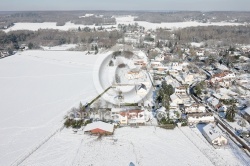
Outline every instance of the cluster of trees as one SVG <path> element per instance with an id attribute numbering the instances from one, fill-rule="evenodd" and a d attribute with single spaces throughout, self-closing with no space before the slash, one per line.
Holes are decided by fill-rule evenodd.
<path id="1" fill-rule="evenodd" d="M 21 44 L 25 44 L 29 46 L 29 48 L 39 48 L 39 46 L 54 46 L 64 44 L 76 44 L 78 43 L 89 44 L 95 41 L 96 42 L 102 42 L 101 46 L 106 47 L 110 47 L 116 44 L 116 41 L 124 35 L 116 30 L 112 31 L 95 31 L 97 32 L 92 31 L 88 32 L 84 31 L 69 31 L 49 30 L 27 31 L 22 30 L 24 31 L 14 31 L 7 33 L 0 31 L 0 48 L 10 48 L 8 49 L 14 50 L 19 48 Z M 98 52 L 98 48 L 93 47 L 95 51 Z"/>
<path id="2" fill-rule="evenodd" d="M 1 15 L 0 16 L 0 24 L 1 22 L 0 28 L 4 29 L 4 26 L 10 26 L 17 22 L 32 22 L 36 23 L 49 22 L 57 22 L 57 26 L 62 26 L 66 24 L 64 23 L 71 21 L 71 22 L 76 24 L 91 25 L 100 25 L 115 24 L 116 22 L 115 18 L 113 18 L 109 15 L 104 15 L 107 13 L 106 12 L 100 13 L 104 16 L 102 17 L 91 16 L 89 17 L 78 17 L 84 15 L 88 12 L 86 11 L 45 11 L 47 12 L 41 11 L 34 11 L 32 12 L 16 12 L 8 13 Z M 99 16 L 100 12 L 92 11 L 91 13 L 98 15 Z"/>
<path id="3" fill-rule="evenodd" d="M 246 22 L 250 22 L 250 12 L 234 12 L 230 11 L 226 12 L 215 12 L 217 11 L 212 12 L 208 12 L 190 11 L 179 11 L 175 12 L 145 12 L 135 13 L 139 16 L 134 20 L 139 21 L 145 21 L 154 23 L 169 22 L 182 22 L 187 21 L 212 22 L 219 22 L 223 21 L 234 22 L 239 22 L 243 23 Z"/>
<path id="4" fill-rule="evenodd" d="M 229 45 L 234 45 L 235 43 L 244 44 L 250 44 L 250 31 L 249 27 L 245 26 L 207 26 L 205 27 L 191 27 L 175 30 L 174 32 L 162 29 L 158 29 L 156 33 L 157 35 L 157 39 L 169 40 L 174 42 L 178 40 L 178 43 L 183 44 L 190 42 L 203 42 L 205 41 L 209 43 L 213 43 L 213 42 L 210 41 L 220 41 L 220 46 L 221 44 L 231 46 Z M 218 42 L 214 42 L 214 45 L 218 47 Z"/>
<path id="5" fill-rule="evenodd" d="M 162 107 L 163 106 L 167 109 L 165 110 L 169 110 L 170 104 L 170 96 L 174 93 L 174 89 L 172 85 L 166 83 L 166 81 L 164 81 L 163 80 L 162 85 L 158 92 L 156 100 L 158 103 L 162 103 Z"/>
<path id="6" fill-rule="evenodd" d="M 235 104 L 231 105 L 231 106 L 227 108 L 227 110 L 225 118 L 230 122 L 234 122 L 234 119 L 236 111 L 236 105 Z"/>
<path id="7" fill-rule="evenodd" d="M 70 112 L 66 117 L 65 115 L 65 119 L 64 126 L 68 128 L 69 127 L 75 128 L 79 128 L 83 125 L 85 125 L 91 122 L 92 121 L 88 121 L 84 122 L 85 115 L 84 115 L 86 112 L 85 106 L 80 102 L 79 106 L 77 108 L 75 107 L 72 108 Z"/>
<path id="8" fill-rule="evenodd" d="M 202 90 L 206 88 L 206 84 L 205 81 L 203 81 L 195 85 L 194 89 L 194 93 L 198 96 L 200 96 L 202 94 Z"/>
<path id="9" fill-rule="evenodd" d="M 131 51 L 115 51 L 114 53 L 113 51 L 113 56 L 112 56 L 115 60 L 117 56 L 118 58 L 119 56 L 124 57 L 128 59 L 131 59 L 134 55 L 135 54 Z"/>

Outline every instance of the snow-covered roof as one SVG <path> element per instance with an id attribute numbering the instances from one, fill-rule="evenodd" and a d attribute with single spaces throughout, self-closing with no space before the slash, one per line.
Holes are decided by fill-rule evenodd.
<path id="1" fill-rule="evenodd" d="M 99 122 L 95 122 L 88 124 L 87 125 L 84 129 L 84 133 L 86 131 L 90 131 L 98 128 L 99 129 L 109 132 L 113 132 L 114 128 L 114 125 L 112 124 L 105 123 L 101 121 L 97 121 Z"/>
<path id="2" fill-rule="evenodd" d="M 157 109 L 157 112 L 165 112 L 166 110 L 166 108 L 164 107 L 160 107 L 162 108 Z"/>
<path id="3" fill-rule="evenodd" d="M 176 94 L 172 94 L 170 97 L 171 101 L 173 101 L 177 99 L 179 99 L 179 98 Z"/>
<path id="4" fill-rule="evenodd" d="M 248 114 L 249 116 L 250 114 L 250 107 L 246 107 L 248 108 L 244 109 L 244 112 Z"/>
<path id="5" fill-rule="evenodd" d="M 207 137 L 211 143 L 214 139 L 215 139 L 221 136 L 222 136 L 222 134 L 217 126 L 216 126 L 212 124 L 209 124 L 204 127 L 203 128 L 203 132 L 206 133 Z"/>
<path id="6" fill-rule="evenodd" d="M 221 97 L 221 95 L 216 93 L 213 93 L 213 96 L 218 99 L 222 98 Z"/>
<path id="7" fill-rule="evenodd" d="M 211 97 L 208 99 L 207 100 L 211 105 L 216 106 L 218 103 L 219 105 L 219 100 L 213 97 Z"/>

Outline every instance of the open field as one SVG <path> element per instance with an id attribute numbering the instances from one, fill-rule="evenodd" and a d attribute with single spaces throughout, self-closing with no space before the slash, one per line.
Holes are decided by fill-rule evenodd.
<path id="1" fill-rule="evenodd" d="M 27 51 L 25 52 L 18 52 L 17 54 L 0 60 L 0 80 L 1 84 L 0 89 L 0 111 L 1 115 L 0 128 L 0 141 L 0 165 L 8 165 L 28 152 L 39 144 L 43 140 L 50 135 L 57 129 L 61 127 L 63 123 L 63 118 L 66 112 L 69 111 L 72 106 L 78 105 L 81 100 L 84 104 L 89 100 L 93 99 L 97 93 L 92 82 L 92 76 L 93 68 L 97 55 L 85 55 L 81 52 L 53 51 Z"/>
<path id="2" fill-rule="evenodd" d="M 171 130 L 166 130 L 156 127 L 142 127 L 136 128 L 124 127 L 116 130 L 114 136 L 106 137 L 99 139 L 95 136 L 90 136 L 82 133 L 84 131 L 79 131 L 75 135 L 71 129 L 65 129 L 61 132 L 57 134 L 46 144 L 26 160 L 22 165 L 25 166 L 40 166 L 45 165 L 50 166 L 61 165 L 99 165 L 97 166 L 116 165 L 127 166 L 131 161 L 136 165 L 148 166 L 153 165 L 157 166 L 164 165 L 204 165 L 208 166 L 213 165 L 244 165 L 233 154 L 230 150 L 226 149 L 224 156 L 223 150 L 217 150 L 196 135 L 192 136 L 192 132 L 187 126 L 187 128 Z M 190 133 L 189 136 L 185 134 Z"/>

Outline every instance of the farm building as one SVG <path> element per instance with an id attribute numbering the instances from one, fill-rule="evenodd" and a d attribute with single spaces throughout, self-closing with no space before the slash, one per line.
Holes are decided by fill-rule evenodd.
<path id="1" fill-rule="evenodd" d="M 99 121 L 98 122 L 94 122 L 87 125 L 86 126 L 84 129 L 84 132 L 88 132 L 94 134 L 113 134 L 114 130 L 114 126 L 115 125 L 106 123 Z"/>

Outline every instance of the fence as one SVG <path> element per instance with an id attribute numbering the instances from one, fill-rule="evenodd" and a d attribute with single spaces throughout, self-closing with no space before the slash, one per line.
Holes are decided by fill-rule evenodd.
<path id="1" fill-rule="evenodd" d="M 47 142 L 57 133 L 61 131 L 64 127 L 63 125 L 62 127 L 61 127 L 55 131 L 50 135 L 46 138 L 40 143 L 29 151 L 28 153 L 21 156 L 15 161 L 10 165 L 12 166 L 17 166 L 24 162 L 24 161 L 36 151 L 43 145 Z"/>

